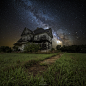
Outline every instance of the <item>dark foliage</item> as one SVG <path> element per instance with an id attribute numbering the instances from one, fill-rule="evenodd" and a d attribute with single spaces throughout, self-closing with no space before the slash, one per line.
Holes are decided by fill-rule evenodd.
<path id="1" fill-rule="evenodd" d="M 53 49 L 52 47 L 51 51 L 55 51 L 54 47 Z"/>
<path id="2" fill-rule="evenodd" d="M 56 48 L 58 50 L 60 50 L 61 46 L 62 45 L 57 45 Z"/>
<path id="3" fill-rule="evenodd" d="M 73 45 L 69 46 L 64 46 L 59 49 L 63 52 L 74 53 L 86 53 L 86 45 Z"/>
<path id="4" fill-rule="evenodd" d="M 0 48 L 0 52 L 9 53 L 13 52 L 12 51 L 12 49 L 8 46 L 1 46 Z"/>
<path id="5" fill-rule="evenodd" d="M 13 46 L 13 50 L 15 51 L 19 51 L 21 50 L 17 48 L 19 47 Z"/>
<path id="6" fill-rule="evenodd" d="M 25 52 L 38 52 L 39 49 L 40 51 L 40 45 L 38 44 L 31 43 L 27 43 L 24 49 Z"/>

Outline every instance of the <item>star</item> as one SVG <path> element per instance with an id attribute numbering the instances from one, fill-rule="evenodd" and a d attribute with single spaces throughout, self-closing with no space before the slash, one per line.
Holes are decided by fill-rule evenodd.
<path id="1" fill-rule="evenodd" d="M 86 19 L 85 20 L 86 10 L 86 6 L 84 2 L 85 1 L 79 0 L 81 1 L 71 0 L 73 1 L 57 0 L 49 0 L 49 2 L 46 1 L 48 0 L 13 0 L 11 1 L 3 0 L 1 1 L 0 16 L 0 41 L 4 42 L 5 44 L 10 38 L 9 45 L 9 46 L 13 46 L 14 42 L 13 39 L 16 37 L 15 41 L 18 41 L 18 37 L 19 39 L 21 36 L 21 34 L 24 28 L 26 27 L 31 30 L 33 31 L 34 30 L 38 27 L 45 29 L 51 28 L 52 30 L 53 35 L 57 38 L 55 39 L 59 39 L 59 41 L 64 40 L 61 38 L 68 38 L 68 40 L 70 40 L 66 42 L 70 42 L 72 46 L 73 42 L 77 44 L 86 44 L 85 38 L 86 36 L 86 23 L 85 25 Z M 3 38 L 3 36 L 6 39 L 5 41 Z M 4 45 L 0 43 L 0 47 L 2 45 Z M 56 43 L 57 45 L 57 42 Z"/>

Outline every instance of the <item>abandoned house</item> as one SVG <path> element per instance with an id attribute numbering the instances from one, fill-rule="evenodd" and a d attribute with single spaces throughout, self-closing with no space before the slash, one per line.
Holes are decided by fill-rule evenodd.
<path id="1" fill-rule="evenodd" d="M 13 45 L 17 47 L 18 47 L 19 50 L 23 51 L 26 44 L 27 43 L 33 43 L 40 44 L 41 50 L 42 51 L 43 51 L 46 50 L 44 51 L 48 50 L 46 51 L 51 50 L 52 46 L 52 39 L 53 37 L 51 28 L 45 30 L 42 28 L 38 28 L 33 31 L 32 31 L 29 29 L 25 27 L 21 35 L 21 38 Z"/>

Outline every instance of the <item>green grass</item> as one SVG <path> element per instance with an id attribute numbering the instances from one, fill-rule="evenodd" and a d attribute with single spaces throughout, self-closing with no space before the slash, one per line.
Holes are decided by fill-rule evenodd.
<path id="1" fill-rule="evenodd" d="M 86 86 L 86 54 L 72 53 L 64 53 L 61 58 L 58 59 L 53 65 L 49 66 L 47 70 L 42 74 L 44 75 L 38 76 L 38 75 L 35 77 L 32 75 L 29 76 L 24 70 L 24 66 L 22 67 L 21 63 L 27 63 L 27 61 L 32 61 L 32 63 L 36 63 L 34 62 L 37 61 L 42 60 L 51 56 L 55 54 L 0 54 L 0 68 L 3 70 L 0 70 L 0 86 L 39 86 L 40 83 L 43 86 L 47 84 L 49 86 Z M 3 69 L 9 66 L 10 65 L 16 66 L 17 64 L 21 67 L 17 67 L 9 69 L 7 68 L 4 72 Z"/>
<path id="2" fill-rule="evenodd" d="M 9 53 L 11 54 L 7 53 L 5 54 L 0 54 L 0 68 L 3 69 L 12 68 L 10 67 L 14 68 L 12 67 L 17 67 L 23 65 L 29 61 L 31 60 L 32 61 L 33 60 L 38 61 L 43 60 L 57 54 L 58 53 L 50 54 L 28 54 L 24 53 L 26 54 L 22 53 Z"/>
<path id="3" fill-rule="evenodd" d="M 41 63 L 40 62 L 40 66 L 44 66 L 49 65 L 45 62 Z"/>
<path id="4" fill-rule="evenodd" d="M 29 82 L 30 83 L 35 84 L 34 81 L 35 80 L 36 80 L 36 86 L 38 84 L 37 81 L 38 80 L 40 80 L 39 77 L 35 79 L 35 78 L 34 79 L 32 74 L 30 77 L 29 77 L 27 73 L 26 73 L 24 69 L 27 68 L 41 60 L 43 60 L 50 57 L 54 55 L 57 55 L 57 53 L 51 54 L 33 54 L 19 53 L 7 53 L 3 54 L 0 54 L 0 86 L 24 86 L 28 84 L 29 86 Z M 31 84 L 30 85 L 31 86 Z"/>
<path id="5" fill-rule="evenodd" d="M 45 80 L 49 86 L 86 86 L 86 54 L 82 54 L 76 53 L 77 54 L 73 53 L 75 54 L 68 53 L 64 53 L 66 54 L 63 54 L 61 58 L 57 60 L 55 64 L 53 66 L 49 67 L 47 71 L 45 72 L 43 76 L 44 76 Z"/>

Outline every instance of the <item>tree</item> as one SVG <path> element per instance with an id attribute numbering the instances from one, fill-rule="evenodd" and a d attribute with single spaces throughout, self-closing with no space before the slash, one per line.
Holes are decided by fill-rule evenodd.
<path id="1" fill-rule="evenodd" d="M 1 46 L 0 48 L 0 52 L 9 53 L 13 52 L 12 51 L 12 49 L 8 46 Z"/>
<path id="2" fill-rule="evenodd" d="M 14 51 L 18 51 L 18 47 L 17 46 L 13 46 Z"/>
<path id="3" fill-rule="evenodd" d="M 51 52 L 53 52 L 54 54 L 55 50 L 54 47 L 53 49 L 52 47 Z"/>
<path id="4" fill-rule="evenodd" d="M 60 50 L 61 46 L 62 45 L 57 45 L 56 48 L 58 50 Z"/>
<path id="5" fill-rule="evenodd" d="M 24 49 L 25 52 L 36 52 L 40 49 L 40 45 L 39 44 L 31 43 L 27 43 Z"/>

